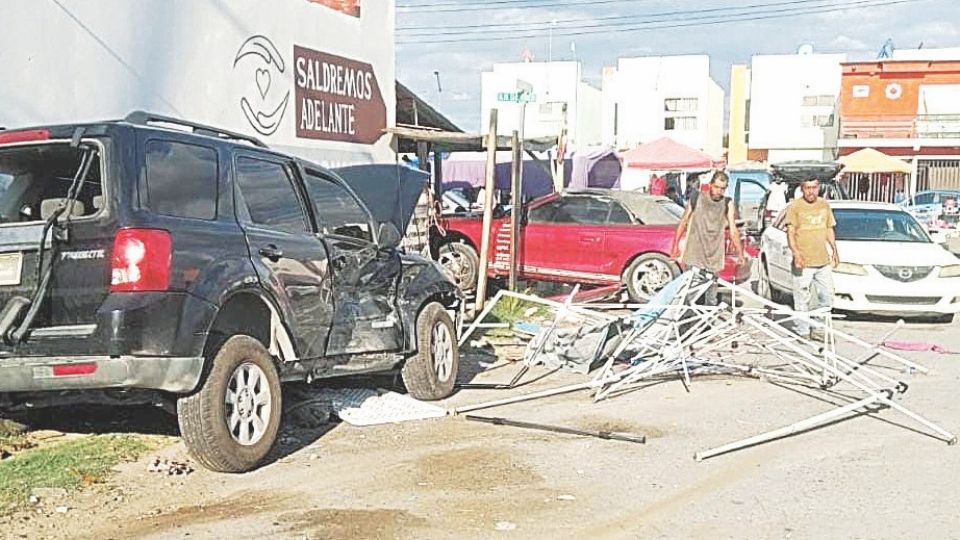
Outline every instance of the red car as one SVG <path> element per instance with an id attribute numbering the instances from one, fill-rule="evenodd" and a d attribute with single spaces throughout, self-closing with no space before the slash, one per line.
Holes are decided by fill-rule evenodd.
<path id="1" fill-rule="evenodd" d="M 524 279 L 604 285 L 624 283 L 632 300 L 646 299 L 681 272 L 680 266 L 669 258 L 670 247 L 683 209 L 668 198 L 627 191 L 599 189 L 587 189 L 544 196 L 529 203 L 522 221 L 519 248 L 519 276 Z M 478 214 L 459 216 L 444 216 L 434 237 L 434 252 L 452 279 L 465 291 L 475 288 L 478 276 L 482 221 Z M 488 276 L 506 276 L 509 272 L 510 217 L 508 213 L 493 220 Z M 748 256 L 738 265 L 728 240 L 728 255 L 721 277 L 732 282 L 749 281 L 751 263 Z"/>

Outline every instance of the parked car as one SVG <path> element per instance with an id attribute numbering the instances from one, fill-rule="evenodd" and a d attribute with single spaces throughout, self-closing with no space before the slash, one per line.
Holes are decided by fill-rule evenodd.
<path id="1" fill-rule="evenodd" d="M 647 298 L 680 273 L 681 269 L 668 255 L 683 209 L 666 197 L 648 195 L 639 192 L 601 189 L 587 189 L 548 195 L 532 201 L 524 208 L 519 244 L 519 276 L 526 279 L 605 285 L 623 283 L 632 299 L 641 300 Z M 445 235 L 435 234 L 433 248 L 440 262 L 464 291 L 472 290 L 478 278 L 482 222 L 478 216 L 470 217 L 450 217 L 440 220 Z M 505 215 L 492 221 L 488 276 L 506 276 L 509 272 L 510 216 Z M 741 282 L 748 280 L 750 275 L 749 259 L 737 264 L 728 243 L 727 264 L 720 276 L 730 281 Z"/>
<path id="2" fill-rule="evenodd" d="M 762 215 L 761 208 L 764 202 L 770 183 L 770 172 L 766 169 L 760 169 L 753 168 L 738 170 L 728 170 L 729 181 L 726 194 L 736 205 L 738 218 L 744 222 L 744 227 L 747 231 L 759 230 L 759 221 Z"/>
<path id="3" fill-rule="evenodd" d="M 940 216 L 942 212 L 944 199 L 952 197 L 960 203 L 960 191 L 956 190 L 929 190 L 927 191 L 922 191 L 911 197 L 899 203 L 899 205 L 916 217 L 920 222 L 926 226 L 930 226 L 936 218 Z"/>
<path id="4" fill-rule="evenodd" d="M 805 161 L 791 161 L 771 165 L 771 179 L 774 183 L 778 181 L 786 183 L 786 199 L 788 203 L 798 194 L 800 185 L 803 181 L 816 177 L 820 182 L 820 195 L 832 201 L 837 200 L 849 200 L 850 196 L 837 180 L 837 176 L 842 168 L 842 164 L 831 162 Z M 765 187 L 766 192 L 757 208 L 758 216 L 756 222 L 759 228 L 752 232 L 760 234 L 776 219 L 776 212 L 768 208 L 769 193 L 769 187 Z M 743 182 L 750 183 L 749 179 Z"/>
<path id="5" fill-rule="evenodd" d="M 0 404 L 10 407 L 29 399 L 55 401 L 67 391 L 148 390 L 175 404 L 183 439 L 198 462 L 213 470 L 237 472 L 257 467 L 275 442 L 282 410 L 281 383 L 400 368 L 409 393 L 419 399 L 439 399 L 452 393 L 458 362 L 456 330 L 462 295 L 433 260 L 398 252 L 399 232 L 392 222 L 374 223 L 369 211 L 339 176 L 317 165 L 269 149 L 256 139 L 172 118 L 134 112 L 126 120 L 0 132 L 0 173 L 13 177 L 0 202 Z"/>
<path id="6" fill-rule="evenodd" d="M 876 314 L 917 315 L 938 315 L 945 319 L 952 319 L 960 310 L 960 260 L 932 240 L 923 227 L 912 215 L 894 204 L 844 201 L 830 202 L 837 222 L 835 231 L 841 263 L 834 271 L 835 294 L 834 305 L 835 309 Z M 787 243 L 785 216 L 781 215 L 764 233 L 761 241 L 759 290 L 768 298 L 779 299 L 792 289 L 792 255 Z"/>

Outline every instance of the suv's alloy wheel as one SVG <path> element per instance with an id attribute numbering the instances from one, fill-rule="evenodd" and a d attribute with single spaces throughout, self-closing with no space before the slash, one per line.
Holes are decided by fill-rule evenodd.
<path id="1" fill-rule="evenodd" d="M 272 415 L 271 391 L 267 381 L 267 377 L 257 365 L 252 363 L 243 363 L 235 369 L 229 381 L 225 398 L 227 426 L 233 439 L 241 445 L 248 446 L 255 444 L 263 438 Z"/>

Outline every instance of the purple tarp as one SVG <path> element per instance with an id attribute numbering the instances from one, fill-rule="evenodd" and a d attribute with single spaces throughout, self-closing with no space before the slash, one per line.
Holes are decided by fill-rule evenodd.
<path id="1" fill-rule="evenodd" d="M 615 187 L 619 185 L 620 163 L 616 155 L 608 150 L 578 152 L 572 159 L 567 159 L 564 168 L 564 185 L 572 188 L 593 187 Z M 467 187 L 481 188 L 485 180 L 486 154 L 481 152 L 451 154 L 450 158 L 444 160 L 442 167 L 443 186 L 448 189 Z M 538 163 L 529 158 L 523 161 L 523 196 L 530 198 L 537 197 L 553 192 L 553 184 L 549 173 Z M 509 192 L 511 181 L 511 152 L 498 152 L 495 176 L 495 185 L 498 190 Z"/>
<path id="2" fill-rule="evenodd" d="M 566 185 L 572 189 L 589 187 L 608 188 L 618 188 L 622 169 L 620 159 L 611 149 L 589 149 L 575 153 L 573 157 L 572 175 Z"/>

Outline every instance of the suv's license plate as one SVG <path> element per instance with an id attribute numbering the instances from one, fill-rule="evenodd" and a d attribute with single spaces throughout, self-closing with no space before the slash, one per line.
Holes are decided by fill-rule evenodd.
<path id="1" fill-rule="evenodd" d="M 22 253 L 18 252 L 16 253 L 10 253 L 0 254 L 0 286 L 20 285 L 23 257 Z"/>

